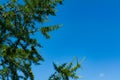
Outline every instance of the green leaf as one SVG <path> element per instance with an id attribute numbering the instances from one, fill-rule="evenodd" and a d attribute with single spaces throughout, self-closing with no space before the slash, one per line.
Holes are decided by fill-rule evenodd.
<path id="1" fill-rule="evenodd" d="M 59 29 L 61 27 L 59 25 L 56 25 L 52 26 L 48 26 L 40 28 L 41 33 L 48 39 L 50 38 L 50 34 L 49 36 L 48 32 Z"/>

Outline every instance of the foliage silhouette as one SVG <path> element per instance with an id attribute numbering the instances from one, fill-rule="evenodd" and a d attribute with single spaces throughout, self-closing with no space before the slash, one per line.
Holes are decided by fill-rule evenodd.
<path id="1" fill-rule="evenodd" d="M 18 0 L 10 0 L 4 4 L 0 4 L 0 79 L 3 80 L 34 80 L 34 75 L 32 71 L 31 66 L 32 64 L 39 65 L 40 62 L 45 60 L 43 58 L 37 50 L 38 46 L 40 48 L 42 47 L 40 43 L 38 43 L 37 39 L 36 39 L 31 36 L 34 36 L 36 32 L 40 32 L 42 34 L 48 39 L 50 38 L 50 34 L 49 36 L 48 32 L 58 29 L 60 26 L 61 25 L 45 26 L 36 26 L 36 22 L 40 23 L 41 24 L 45 23 L 48 18 L 50 15 L 55 16 L 56 8 L 56 7 L 58 4 L 62 4 L 63 1 L 61 0 L 22 0 L 21 2 Z M 63 64 L 59 66 L 58 67 L 55 63 L 53 64 L 56 71 L 52 76 L 50 76 L 49 80 L 69 80 L 69 77 L 75 78 L 75 79 L 79 77 L 75 75 L 76 68 L 77 70 L 80 66 L 80 64 L 78 62 L 72 69 L 72 64 L 71 62 L 68 64 Z"/>

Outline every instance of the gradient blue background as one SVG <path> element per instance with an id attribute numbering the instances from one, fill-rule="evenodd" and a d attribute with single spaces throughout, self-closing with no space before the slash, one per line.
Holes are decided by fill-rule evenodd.
<path id="1" fill-rule="evenodd" d="M 57 16 L 55 17 L 50 17 L 50 21 L 51 20 L 48 24 L 52 25 L 53 24 L 63 24 L 65 25 L 58 30 L 51 33 L 52 38 L 50 40 L 40 39 L 41 40 L 44 47 L 45 48 L 41 49 L 41 54 L 44 56 L 45 60 L 40 67 L 40 69 L 35 69 L 34 67 L 34 70 L 36 74 L 36 80 L 38 79 L 38 77 L 42 80 L 47 80 L 48 76 L 53 72 L 52 61 L 59 63 L 70 61 L 76 56 L 81 60 L 84 56 L 86 59 L 82 64 L 82 69 L 78 71 L 78 75 L 82 76 L 83 77 L 79 80 L 120 80 L 120 29 L 120 1 L 118 0 L 64 0 L 64 4 L 63 5 L 58 7 L 57 10 L 58 8 Z"/>
<path id="2" fill-rule="evenodd" d="M 51 32 L 51 39 L 47 40 L 43 37 L 41 39 L 41 35 L 37 35 L 35 36 L 44 47 L 45 48 L 43 48 L 39 50 L 41 54 L 45 59 L 45 62 L 42 62 L 40 66 L 33 66 L 33 70 L 35 74 L 35 80 L 48 80 L 49 75 L 51 75 L 54 71 L 52 64 L 52 62 L 61 63 L 67 62 L 71 61 L 76 55 L 78 57 L 79 61 L 84 57 L 86 57 L 85 61 L 83 61 L 82 65 L 82 69 L 78 70 L 78 75 L 82 76 L 83 77 L 79 80 L 120 80 L 120 29 L 120 1 L 118 0 L 64 0 L 64 2 L 62 6 L 58 6 L 57 8 L 58 12 L 57 11 L 57 16 L 48 18 L 51 20 L 45 25 L 64 24 L 59 30 Z"/>

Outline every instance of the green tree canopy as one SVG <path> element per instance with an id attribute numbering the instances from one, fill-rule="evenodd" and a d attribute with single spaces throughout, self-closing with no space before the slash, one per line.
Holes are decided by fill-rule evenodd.
<path id="1" fill-rule="evenodd" d="M 59 25 L 47 26 L 44 27 L 40 26 L 36 26 L 36 22 L 40 23 L 41 24 L 45 23 L 48 18 L 50 15 L 55 16 L 56 8 L 56 7 L 58 4 L 62 4 L 63 1 L 61 0 L 22 0 L 20 3 L 19 0 L 8 0 L 10 1 L 5 3 L 7 4 L 0 4 L 0 79 L 3 80 L 34 80 L 34 75 L 32 71 L 31 66 L 33 64 L 39 65 L 40 61 L 44 61 L 43 57 L 40 54 L 36 48 L 41 48 L 41 44 L 39 43 L 38 43 L 37 39 L 32 37 L 33 36 L 34 36 L 36 32 L 39 32 L 43 34 L 47 39 L 51 37 L 50 36 L 48 33 L 50 31 L 58 29 L 60 27 Z M 78 62 L 72 69 L 72 63 L 67 63 L 69 64 L 63 64 L 59 66 L 58 66 L 55 64 L 53 64 L 56 71 L 53 75 L 50 76 L 49 80 L 68 80 L 70 76 L 71 77 L 74 78 L 78 78 L 75 73 L 76 69 L 77 69 L 81 66 L 80 65 Z"/>

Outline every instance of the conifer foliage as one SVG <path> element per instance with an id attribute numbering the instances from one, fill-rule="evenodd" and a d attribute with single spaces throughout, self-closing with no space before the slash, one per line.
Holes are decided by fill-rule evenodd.
<path id="1" fill-rule="evenodd" d="M 22 1 L 16 0 L 10 0 L 4 4 L 0 4 L 0 80 L 34 80 L 34 75 L 32 71 L 31 66 L 32 64 L 39 65 L 40 61 L 45 61 L 36 48 L 41 48 L 41 44 L 38 43 L 37 39 L 36 39 L 31 36 L 34 36 L 36 32 L 39 32 L 43 34 L 47 39 L 51 37 L 50 36 L 48 33 L 50 31 L 55 30 L 59 28 L 59 25 L 48 26 L 44 27 L 39 26 L 41 27 L 36 26 L 36 22 L 41 24 L 45 23 L 48 18 L 50 15 L 55 16 L 56 9 L 55 9 L 58 4 L 62 4 L 63 1 L 61 0 L 20 0 Z M 74 68 L 71 68 L 72 64 L 71 62 L 69 65 L 65 64 L 58 66 L 55 64 L 53 64 L 56 71 L 54 75 L 53 73 L 54 76 L 50 76 L 49 80 L 69 80 L 69 77 L 75 78 L 79 78 L 75 75 L 76 68 L 77 69 L 80 67 L 78 63 Z"/>

